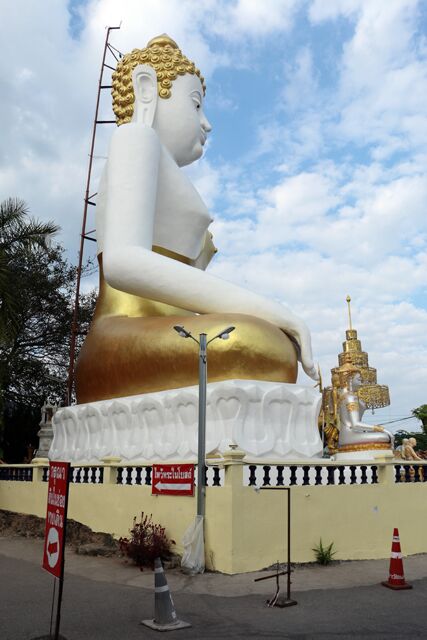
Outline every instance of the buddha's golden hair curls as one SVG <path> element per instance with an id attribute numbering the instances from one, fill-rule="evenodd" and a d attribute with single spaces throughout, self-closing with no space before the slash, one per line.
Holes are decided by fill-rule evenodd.
<path id="1" fill-rule="evenodd" d="M 166 99 L 171 96 L 172 82 L 180 75 L 190 74 L 199 76 L 205 95 L 206 89 L 204 79 L 200 72 L 190 60 L 184 56 L 175 41 L 165 34 L 150 40 L 145 49 L 135 49 L 130 53 L 123 56 L 118 63 L 115 71 L 112 75 L 112 86 L 113 108 L 118 125 L 130 122 L 133 115 L 135 97 L 132 82 L 132 71 L 139 64 L 146 64 L 155 69 L 157 75 L 158 93 L 161 98 Z"/>

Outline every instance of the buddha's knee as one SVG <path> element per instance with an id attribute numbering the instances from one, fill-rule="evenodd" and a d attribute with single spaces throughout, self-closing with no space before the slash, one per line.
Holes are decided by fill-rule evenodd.
<path id="1" fill-rule="evenodd" d="M 219 339 L 212 342 L 209 346 L 209 380 L 217 379 L 234 378 L 277 381 L 295 383 L 298 371 L 297 354 L 293 343 L 288 336 L 275 326 L 268 322 L 252 316 L 241 315 L 229 316 L 225 315 L 223 319 L 223 324 L 218 331 L 226 327 L 227 323 L 235 326 L 235 330 L 229 335 L 229 340 L 225 341 Z"/>
<path id="2" fill-rule="evenodd" d="M 76 374 L 78 402 L 86 402 L 101 399 L 187 386 L 198 384 L 197 349 L 192 340 L 182 340 L 172 328 L 181 321 L 196 338 L 202 332 L 208 333 L 208 340 L 230 325 L 236 327 L 227 341 L 219 339 L 213 341 L 208 347 L 208 380 L 212 382 L 230 379 L 248 379 L 295 383 L 297 376 L 297 355 L 292 341 L 279 329 L 270 323 L 252 316 L 225 314 L 208 314 L 203 316 L 156 318 L 141 318 L 111 317 L 102 319 L 94 323 L 80 355 Z"/>

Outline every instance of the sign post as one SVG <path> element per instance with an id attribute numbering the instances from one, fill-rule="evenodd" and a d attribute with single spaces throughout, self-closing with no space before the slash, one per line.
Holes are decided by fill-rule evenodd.
<path id="1" fill-rule="evenodd" d="M 152 489 L 152 495 L 163 495 L 190 496 L 194 496 L 194 464 L 153 464 Z"/>
<path id="2" fill-rule="evenodd" d="M 55 630 L 54 639 L 58 640 L 59 636 L 61 608 L 64 577 L 64 565 L 65 557 L 64 550 L 66 535 L 66 529 L 69 487 L 69 477 L 70 463 L 66 462 L 58 462 L 50 461 L 49 474 L 47 507 L 45 537 L 43 560 L 43 568 L 55 577 L 59 579 L 59 584 Z"/>

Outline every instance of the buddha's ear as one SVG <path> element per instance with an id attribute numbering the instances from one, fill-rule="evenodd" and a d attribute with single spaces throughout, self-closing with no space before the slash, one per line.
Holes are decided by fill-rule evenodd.
<path id="1" fill-rule="evenodd" d="M 132 79 L 135 97 L 133 122 L 138 122 L 150 127 L 152 126 L 156 110 L 158 98 L 157 79 L 156 71 L 150 65 L 137 65 L 132 72 Z"/>

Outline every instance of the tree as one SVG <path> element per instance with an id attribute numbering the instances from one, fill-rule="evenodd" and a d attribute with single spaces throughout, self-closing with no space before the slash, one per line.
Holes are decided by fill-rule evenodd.
<path id="1" fill-rule="evenodd" d="M 5 459 L 11 462 L 22 461 L 28 444 L 38 445 L 36 435 L 40 418 L 40 408 L 47 397 L 59 402 L 65 398 L 69 358 L 71 320 L 76 276 L 76 267 L 68 262 L 60 245 L 49 246 L 48 242 L 40 240 L 27 243 L 20 248 L 16 242 L 12 251 L 10 243 L 6 252 L 9 286 L 1 290 L 1 300 L 3 315 L 3 328 L 0 333 L 0 374 L 3 427 L 0 434 L 0 448 Z M 77 343 L 77 350 L 81 345 L 92 317 L 96 296 L 94 291 L 81 298 L 79 317 L 80 331 Z M 18 222 L 25 232 L 25 218 L 26 210 Z M 57 227 L 45 225 L 37 228 L 45 230 Z M 5 302 L 4 290 L 11 301 Z M 34 221 L 30 221 L 32 230 L 36 228 Z M 86 269 L 86 274 L 90 272 L 90 264 Z"/>
<path id="2" fill-rule="evenodd" d="M 46 249 L 51 236 L 58 231 L 58 226 L 52 222 L 42 223 L 28 216 L 28 208 L 24 201 L 17 199 L 10 198 L 0 203 L 0 338 L 2 342 L 12 339 L 18 322 L 18 307 L 16 299 L 16 266 L 17 262 L 23 261 L 37 249 Z"/>
<path id="3" fill-rule="evenodd" d="M 413 415 L 421 421 L 423 433 L 427 435 L 427 404 L 424 404 L 419 406 L 419 407 L 412 410 L 412 415 Z"/>

